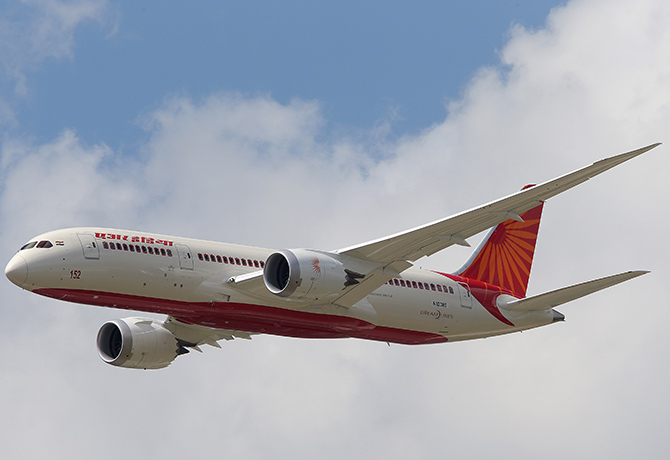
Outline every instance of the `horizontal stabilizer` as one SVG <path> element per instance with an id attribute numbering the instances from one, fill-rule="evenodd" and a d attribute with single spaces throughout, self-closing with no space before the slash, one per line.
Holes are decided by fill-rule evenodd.
<path id="1" fill-rule="evenodd" d="M 515 299 L 510 296 L 499 296 L 497 303 L 498 307 L 511 311 L 543 311 L 585 296 L 650 272 L 648 271 L 631 271 L 594 280 L 563 288 L 535 296 L 522 299 Z M 511 299 L 508 301 L 504 298 Z"/>

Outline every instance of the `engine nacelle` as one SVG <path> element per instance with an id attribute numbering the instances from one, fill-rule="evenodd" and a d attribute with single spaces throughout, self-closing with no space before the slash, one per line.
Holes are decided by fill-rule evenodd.
<path id="1" fill-rule="evenodd" d="M 146 318 L 132 317 L 109 321 L 100 328 L 97 337 L 97 346 L 100 357 L 109 364 L 127 368 L 158 369 L 166 367 L 179 355 L 188 352 L 178 342 L 174 335 L 164 327 L 162 322 Z"/>
<path id="2" fill-rule="evenodd" d="M 295 250 L 282 250 L 273 253 L 267 258 L 263 272 L 264 282 L 269 291 L 279 296 L 299 299 L 322 300 L 339 295 L 345 287 L 358 283 L 358 279 L 364 276 L 348 270 L 336 254 L 306 249 L 297 249 Z"/>

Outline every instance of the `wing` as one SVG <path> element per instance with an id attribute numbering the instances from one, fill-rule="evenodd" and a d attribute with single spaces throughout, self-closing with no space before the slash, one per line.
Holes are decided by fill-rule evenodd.
<path id="1" fill-rule="evenodd" d="M 450 217 L 409 230 L 372 241 L 338 250 L 338 254 L 377 263 L 379 268 L 375 270 L 360 283 L 346 290 L 334 303 L 344 306 L 352 305 L 407 268 L 415 261 L 422 257 L 431 255 L 454 244 L 469 246 L 466 239 L 509 219 L 521 220 L 519 215 L 536 206 L 541 202 L 570 189 L 618 165 L 642 154 L 661 144 L 657 143 L 636 150 L 604 159 L 568 174 Z"/>
<path id="2" fill-rule="evenodd" d="M 221 349 L 217 341 L 224 340 L 232 340 L 235 338 L 251 339 L 251 333 L 240 331 L 227 330 L 210 328 L 202 326 L 188 324 L 173 317 L 168 317 L 163 326 L 175 335 L 178 341 L 184 346 L 200 351 L 199 345 L 210 345 Z"/>
<path id="3" fill-rule="evenodd" d="M 538 205 L 538 203 L 570 189 L 620 164 L 644 153 L 659 145 L 658 143 L 640 149 L 601 160 L 591 165 L 557 178 L 450 217 L 393 235 L 361 244 L 338 250 L 337 253 L 349 255 L 354 257 L 387 263 L 399 260 L 415 261 L 422 257 L 431 255 L 454 244 L 469 246 L 466 239 L 511 218 L 519 220 L 519 215 Z"/>
<path id="4" fill-rule="evenodd" d="M 469 246 L 466 239 L 509 219 L 522 220 L 520 215 L 536 206 L 541 202 L 572 188 L 620 164 L 644 153 L 661 144 L 654 144 L 643 148 L 604 159 L 573 172 L 472 209 L 416 228 L 361 244 L 337 250 L 334 254 L 348 266 L 356 266 L 361 268 L 354 270 L 357 282 L 344 288 L 336 298 L 330 299 L 330 303 L 345 307 L 351 307 L 388 281 L 410 267 L 412 263 L 424 256 L 429 256 L 454 244 Z M 269 292 L 264 284 L 262 270 L 230 278 L 226 281 L 230 286 L 258 298 L 271 298 L 278 302 L 282 301 Z M 314 303 L 305 301 L 305 306 Z"/>

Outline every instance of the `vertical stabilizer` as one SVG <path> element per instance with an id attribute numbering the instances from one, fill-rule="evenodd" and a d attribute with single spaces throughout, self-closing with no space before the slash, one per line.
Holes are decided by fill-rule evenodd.
<path id="1" fill-rule="evenodd" d="M 517 297 L 525 297 L 533 259 L 543 206 L 543 202 L 536 207 L 520 215 L 522 221 L 510 219 L 498 225 L 492 229 L 462 268 L 454 274 L 477 280 L 509 290 Z"/>

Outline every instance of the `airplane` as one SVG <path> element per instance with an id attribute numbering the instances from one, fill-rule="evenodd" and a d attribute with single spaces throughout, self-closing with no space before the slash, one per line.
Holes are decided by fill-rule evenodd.
<path id="1" fill-rule="evenodd" d="M 303 338 L 357 338 L 400 344 L 430 344 L 482 338 L 521 331 L 563 321 L 565 316 L 553 308 L 649 272 L 629 271 L 532 296 L 526 295 L 544 201 L 660 145 L 656 144 L 611 157 L 541 184 L 527 186 L 516 193 L 437 221 L 385 237 L 333 251 L 300 248 L 276 250 L 112 228 L 81 227 L 51 231 L 32 238 L 10 260 L 4 272 L 12 283 L 36 294 L 64 301 L 168 315 L 164 321 L 142 317 L 116 319 L 104 323 L 97 334 L 98 355 L 108 364 L 125 368 L 158 369 L 169 366 L 178 356 L 206 345 L 221 348 L 218 341 L 264 334 Z M 414 268 L 413 263 L 453 245 L 470 246 L 467 239 L 490 228 L 489 232 L 462 267 L 451 274 Z"/>

